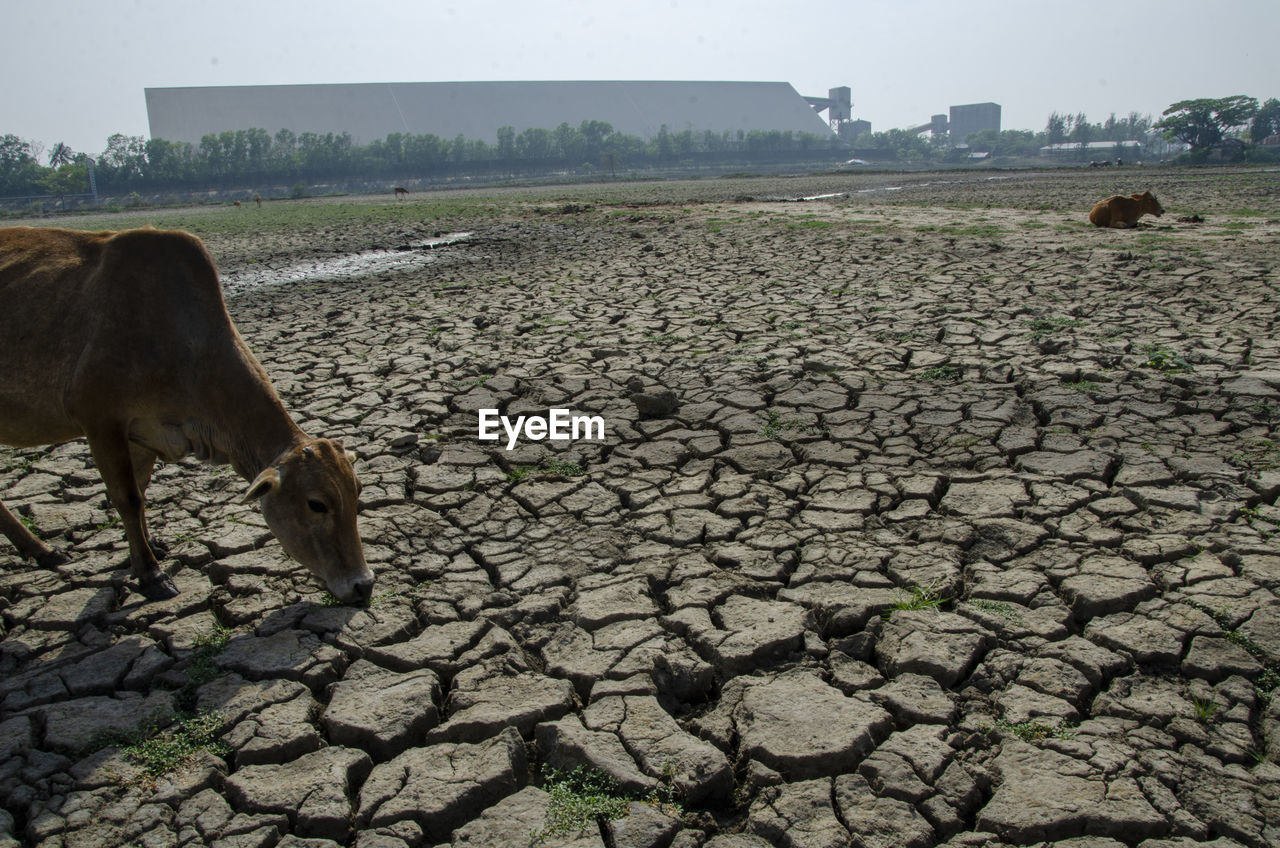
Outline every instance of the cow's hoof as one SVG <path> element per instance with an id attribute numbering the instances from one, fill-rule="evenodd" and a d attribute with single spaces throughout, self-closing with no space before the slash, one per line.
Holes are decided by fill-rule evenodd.
<path id="1" fill-rule="evenodd" d="M 168 575 L 162 572 L 155 577 L 139 581 L 139 590 L 143 596 L 152 601 L 160 601 L 172 598 L 179 594 L 179 590 Z"/>
<path id="2" fill-rule="evenodd" d="M 51 568 L 71 562 L 71 557 L 63 551 L 56 549 L 51 549 L 46 553 L 39 554 L 35 556 L 35 561 L 40 567 L 47 568 Z"/>

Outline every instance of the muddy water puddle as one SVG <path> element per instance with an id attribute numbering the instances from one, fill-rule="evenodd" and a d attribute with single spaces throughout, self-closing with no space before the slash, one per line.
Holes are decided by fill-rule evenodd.
<path id="1" fill-rule="evenodd" d="M 329 259 L 308 261 L 286 266 L 275 267 L 256 265 L 221 275 L 224 292 L 229 297 L 263 287 L 302 282 L 332 282 L 356 280 L 379 275 L 412 271 L 442 257 L 441 248 L 464 243 L 474 235 L 468 231 L 447 234 L 396 249 L 382 249 L 344 255 Z"/>

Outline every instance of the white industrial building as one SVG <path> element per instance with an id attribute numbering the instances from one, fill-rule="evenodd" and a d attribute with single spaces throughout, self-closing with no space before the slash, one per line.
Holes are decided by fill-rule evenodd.
<path id="1" fill-rule="evenodd" d="M 354 143 L 364 145 L 395 132 L 465 138 L 493 143 L 500 127 L 511 127 L 518 133 L 528 129 L 553 129 L 563 122 L 575 127 L 587 120 L 608 122 L 616 132 L 651 139 L 665 125 L 670 132 L 787 131 L 828 136 L 832 130 L 811 104 L 786 82 L 569 81 L 561 82 L 435 82 L 147 88 L 145 92 L 151 137 L 197 145 L 205 134 L 259 128 L 273 134 L 284 128 L 300 133 L 351 133 Z"/>

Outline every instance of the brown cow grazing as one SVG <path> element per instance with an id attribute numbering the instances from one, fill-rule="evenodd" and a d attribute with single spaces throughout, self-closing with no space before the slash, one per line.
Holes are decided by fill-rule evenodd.
<path id="1" fill-rule="evenodd" d="M 1143 193 L 1129 196 L 1112 196 L 1097 203 L 1092 209 L 1089 215 L 1089 221 L 1098 227 L 1127 228 L 1136 227 L 1138 220 L 1143 214 L 1162 215 L 1164 210 L 1154 195 L 1148 190 Z"/>
<path id="2" fill-rule="evenodd" d="M 0 231 L 0 445 L 33 446 L 86 437 L 111 502 L 122 516 L 133 574 L 146 598 L 161 599 L 177 595 L 177 588 L 159 566 L 145 523 L 144 496 L 157 457 L 173 462 L 188 454 L 212 463 L 229 463 L 249 484 L 244 500 L 259 500 L 267 524 L 287 553 L 302 563 L 343 602 L 367 602 L 374 580 L 365 560 L 356 520 L 358 485 L 350 459 L 339 442 L 309 437 L 290 419 L 261 364 L 249 350 L 227 314 L 215 265 L 200 240 L 185 232 L 146 229 L 90 233 L 62 229 L 15 227 Z M 67 561 L 65 555 L 46 546 L 0 504 L 0 528 L 22 553 L 47 566 Z"/>
<path id="3" fill-rule="evenodd" d="M 406 197 L 409 193 L 405 187 L 399 186 L 394 187 L 394 194 L 397 200 L 402 196 Z"/>

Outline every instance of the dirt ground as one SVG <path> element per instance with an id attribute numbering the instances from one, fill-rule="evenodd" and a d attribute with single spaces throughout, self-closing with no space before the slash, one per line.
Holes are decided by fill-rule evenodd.
<path id="1" fill-rule="evenodd" d="M 178 598 L 144 605 L 129 587 L 125 541 L 84 443 L 0 452 L 0 498 L 73 561 L 46 572 L 0 546 L 0 846 L 593 846 L 659 848 L 1015 846 L 1260 848 L 1280 842 L 1280 338 L 1280 172 L 1274 169 L 1111 168 L 1068 171 L 826 175 L 459 191 L 295 202 L 318 214 L 295 227 L 254 225 L 255 208 L 186 210 L 227 280 L 229 310 L 304 431 L 341 439 L 360 456 L 362 538 L 378 581 L 368 609 L 339 606 L 280 550 L 233 472 L 188 461 L 160 467 L 148 493 L 152 532 L 169 543 Z M 481 440 L 480 409 L 515 418 L 563 409 L 604 421 L 605 438 Z M 1132 230 L 1095 230 L 1086 215 L 1098 198 L 1152 189 L 1167 211 Z M 566 774 L 589 767 L 598 793 L 632 799 L 625 818 Z M 115 228 L 152 220 L 143 212 L 74 223 Z M 369 251 L 398 253 L 405 262 L 361 264 Z M 427 249 L 427 238 L 461 231 L 466 239 Z M 341 257 L 347 277 L 317 270 Z"/>

